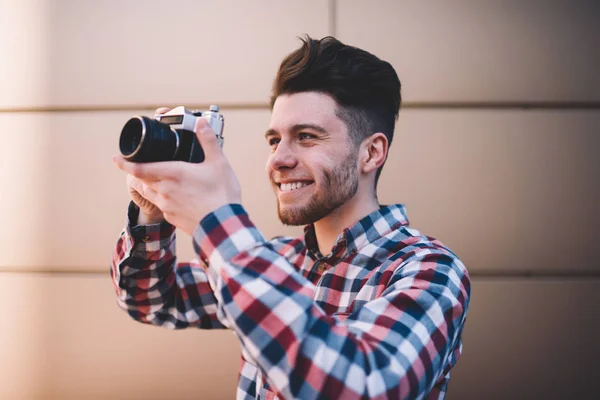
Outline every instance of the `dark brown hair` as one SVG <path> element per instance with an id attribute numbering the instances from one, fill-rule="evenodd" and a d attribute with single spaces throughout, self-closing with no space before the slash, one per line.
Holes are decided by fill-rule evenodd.
<path id="1" fill-rule="evenodd" d="M 395 123 L 401 106 L 401 84 L 393 67 L 388 63 L 368 52 L 352 46 L 346 45 L 333 37 L 326 37 L 320 40 L 311 39 L 308 35 L 303 38 L 301 47 L 290 54 L 282 61 L 274 82 L 270 104 L 272 109 L 277 98 L 281 95 L 312 91 L 330 95 L 338 105 L 337 115 L 347 124 L 350 138 L 356 147 L 363 139 L 377 132 L 383 132 L 391 146 Z M 376 184 L 383 165 L 376 173 Z"/>

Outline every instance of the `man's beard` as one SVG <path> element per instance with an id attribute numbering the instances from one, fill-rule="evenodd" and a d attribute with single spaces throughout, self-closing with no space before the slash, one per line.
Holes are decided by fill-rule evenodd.
<path id="1" fill-rule="evenodd" d="M 350 151 L 349 155 L 341 164 L 330 171 L 323 172 L 324 182 L 324 186 L 320 192 L 316 192 L 305 206 L 289 207 L 283 210 L 278 199 L 277 205 L 279 218 L 283 224 L 294 226 L 311 224 L 316 222 L 328 215 L 344 204 L 354 196 L 358 189 L 358 177 L 356 169 L 357 163 L 356 155 L 354 151 Z"/>

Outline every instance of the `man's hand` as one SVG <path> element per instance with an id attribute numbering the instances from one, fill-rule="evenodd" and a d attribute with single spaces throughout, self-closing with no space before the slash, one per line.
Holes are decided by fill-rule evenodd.
<path id="1" fill-rule="evenodd" d="M 131 175 L 134 190 L 144 199 L 157 207 L 167 221 L 179 228 L 192 235 L 199 222 L 209 213 L 224 205 L 234 203 L 241 203 L 241 190 L 237 178 L 232 170 L 219 145 L 215 134 L 206 120 L 201 118 L 197 121 L 195 129 L 198 140 L 205 153 L 205 161 L 199 164 L 176 161 L 145 163 L 132 163 L 125 160 L 120 154 L 112 159 L 120 169 Z"/>
<path id="2" fill-rule="evenodd" d="M 144 190 L 145 190 L 144 183 L 139 179 L 129 174 L 127 176 L 127 184 L 130 195 L 134 203 L 141 209 L 138 218 L 137 225 L 145 225 L 163 222 L 164 218 L 162 211 L 150 201 L 143 196 Z"/>

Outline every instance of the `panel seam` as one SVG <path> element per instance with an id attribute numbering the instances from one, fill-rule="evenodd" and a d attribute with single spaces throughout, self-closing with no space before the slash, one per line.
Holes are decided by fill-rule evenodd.
<path id="1" fill-rule="evenodd" d="M 600 102 L 558 101 L 513 101 L 491 102 L 449 102 L 402 102 L 402 109 L 455 110 L 600 110 Z M 44 113 L 93 112 L 113 112 L 147 110 L 154 110 L 160 107 L 169 107 L 169 104 L 123 104 L 121 105 L 71 105 L 49 106 L 30 106 L 0 107 L 0 114 L 21 113 Z M 222 110 L 270 110 L 270 103 L 218 103 Z M 187 104 L 186 108 L 203 110 L 208 108 L 211 104 Z M 173 103 L 172 107 L 177 106 Z"/>

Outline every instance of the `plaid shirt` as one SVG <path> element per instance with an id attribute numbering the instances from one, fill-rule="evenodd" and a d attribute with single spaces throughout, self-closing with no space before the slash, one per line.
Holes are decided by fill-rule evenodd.
<path id="1" fill-rule="evenodd" d="M 138 210 L 130 205 L 129 223 L 118 241 L 111 272 L 120 305 L 135 320 L 174 329 L 189 327 L 233 329 L 242 346 L 242 362 L 237 393 L 237 399 L 312 398 L 332 399 L 444 398 L 451 370 L 463 349 L 461 337 L 469 303 L 470 279 L 462 262 L 443 244 L 410 228 L 403 205 L 387 206 L 365 217 L 339 235 L 330 254 L 324 257 L 319 251 L 312 225 L 305 227 L 305 237 L 264 239 L 241 205 L 228 205 L 220 208 L 203 219 L 194 233 L 194 247 L 200 260 L 176 266 L 174 228 L 167 223 L 134 227 Z"/>

